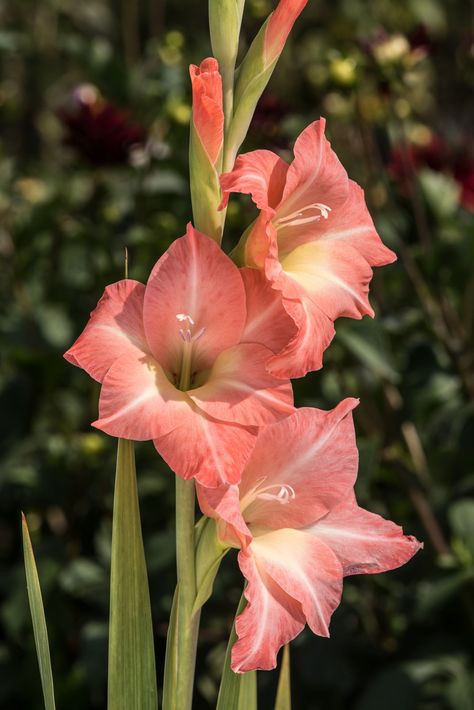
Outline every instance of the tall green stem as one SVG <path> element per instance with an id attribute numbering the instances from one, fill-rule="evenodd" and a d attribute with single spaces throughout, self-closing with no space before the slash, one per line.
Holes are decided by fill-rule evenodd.
<path id="1" fill-rule="evenodd" d="M 193 691 L 196 651 L 200 613 L 192 614 L 196 593 L 194 519 L 195 502 L 194 481 L 186 481 L 176 475 L 176 546 L 178 589 L 177 612 L 177 671 L 176 708 L 180 710 L 187 710 L 191 708 Z"/>
<path id="2" fill-rule="evenodd" d="M 225 122 L 225 135 L 227 135 L 230 123 L 231 123 L 233 112 L 233 103 L 234 81 L 234 70 L 230 71 L 226 67 L 222 71 L 223 103 Z"/>
<path id="3" fill-rule="evenodd" d="M 192 705 L 196 652 L 200 613 L 193 614 L 193 608 L 196 596 L 195 541 L 194 521 L 195 515 L 195 488 L 193 480 L 187 481 L 176 475 L 176 551 L 178 588 L 177 607 L 177 641 L 176 645 L 177 657 L 176 710 L 190 710 Z M 183 349 L 179 387 L 184 392 L 190 388 L 191 374 L 192 342 L 185 342 Z"/>

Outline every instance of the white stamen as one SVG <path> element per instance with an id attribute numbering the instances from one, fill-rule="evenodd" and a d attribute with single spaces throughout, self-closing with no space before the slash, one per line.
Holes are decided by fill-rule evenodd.
<path id="1" fill-rule="evenodd" d="M 240 502 L 241 509 L 242 513 L 253 502 L 258 498 L 269 501 L 275 501 L 285 506 L 297 497 L 294 488 L 288 484 L 274 484 L 261 488 L 262 482 L 263 484 L 267 477 L 263 477 L 258 479 L 255 485 L 244 497 Z"/>
<path id="2" fill-rule="evenodd" d="M 294 212 L 277 220 L 276 225 L 279 228 L 290 226 L 297 226 L 314 222 L 320 221 L 322 215 L 323 219 L 328 219 L 331 208 L 328 206 L 321 203 L 313 203 L 304 207 L 300 210 Z M 318 210 L 321 214 L 314 214 L 305 217 L 304 213 L 311 210 Z"/>
<path id="3" fill-rule="evenodd" d="M 176 319 L 180 322 L 186 321 L 191 325 L 195 325 L 195 322 L 191 316 L 187 314 L 181 313 L 177 314 L 176 315 Z"/>
<path id="4" fill-rule="evenodd" d="M 265 500 L 274 500 L 284 505 L 288 504 L 290 501 L 295 499 L 296 494 L 292 486 L 288 484 L 275 484 L 275 485 L 266 487 L 262 491 L 258 493 L 256 497 Z M 279 489 L 277 493 L 264 492 L 270 490 L 274 488 Z"/>
<path id="5" fill-rule="evenodd" d="M 196 341 L 201 338 L 205 331 L 204 327 L 200 329 L 197 333 L 193 334 L 193 330 L 192 328 L 195 324 L 194 320 L 189 314 L 180 313 L 175 316 L 179 322 L 187 325 L 187 328 L 180 328 L 178 332 L 182 340 L 186 343 L 191 343 Z"/>

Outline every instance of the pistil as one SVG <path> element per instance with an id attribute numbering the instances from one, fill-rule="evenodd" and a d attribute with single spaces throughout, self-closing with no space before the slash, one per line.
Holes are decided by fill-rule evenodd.
<path id="1" fill-rule="evenodd" d="M 176 315 L 176 319 L 185 326 L 179 329 L 179 334 L 184 343 L 182 351 L 182 358 L 178 385 L 178 389 L 185 392 L 191 388 L 192 380 L 192 356 L 193 344 L 199 340 L 205 332 L 205 328 L 202 328 L 197 332 L 193 334 L 192 328 L 195 326 L 195 322 L 191 316 L 187 314 L 181 313 Z"/>
<path id="2" fill-rule="evenodd" d="M 182 352 L 182 357 L 180 375 L 178 389 L 182 391 L 186 391 L 190 389 L 191 385 L 191 371 L 192 349 L 192 342 L 187 342 L 185 341 Z"/>

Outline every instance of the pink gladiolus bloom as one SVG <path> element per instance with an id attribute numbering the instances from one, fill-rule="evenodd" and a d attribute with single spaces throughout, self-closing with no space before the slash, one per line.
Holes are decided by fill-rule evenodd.
<path id="1" fill-rule="evenodd" d="M 306 622 L 317 635 L 329 636 L 328 628 L 331 616 L 340 601 L 344 576 L 363 573 L 376 573 L 396 568 L 408 561 L 422 545 L 414 538 L 405 535 L 397 525 L 359 507 L 355 499 L 353 488 L 357 473 L 358 457 L 351 411 L 358 401 L 346 398 L 332 412 L 303 407 L 287 418 L 260 430 L 256 444 L 244 469 L 240 484 L 211 489 L 198 488 L 199 501 L 204 514 L 216 518 L 218 533 L 223 543 L 240 549 L 238 559 L 240 568 L 248 583 L 244 593 L 247 600 L 246 608 L 236 621 L 237 641 L 232 650 L 232 667 L 235 672 L 274 668 L 279 648 L 300 633 Z"/>
<path id="2" fill-rule="evenodd" d="M 192 85 L 193 107 L 193 121 L 194 127 L 204 149 L 211 163 L 215 165 L 219 157 L 223 143 L 224 120 L 222 90 L 222 81 L 217 62 L 215 58 L 207 58 L 201 62 L 199 68 L 195 65 L 190 65 L 190 74 Z"/>
<path id="3" fill-rule="evenodd" d="M 280 0 L 277 7 L 270 17 L 265 32 L 264 46 L 265 60 L 265 66 L 272 64 L 279 56 L 283 49 L 289 34 L 296 20 L 306 5 L 309 0 Z"/>
<path id="4" fill-rule="evenodd" d="M 299 377 L 322 366 L 322 355 L 334 336 L 334 321 L 342 316 L 360 319 L 365 314 L 374 315 L 368 300 L 369 283 L 372 277 L 372 267 L 386 265 L 397 258 L 380 240 L 366 206 L 362 189 L 350 179 L 324 135 L 325 121 L 321 119 L 308 126 L 297 139 L 294 149 L 295 158 L 290 165 L 268 150 L 259 150 L 238 156 L 232 172 L 220 176 L 225 205 L 231 192 L 250 193 L 261 214 L 237 248 L 237 255 L 246 265 L 263 270 L 274 288 L 281 292 L 285 308 L 296 324 L 299 332 L 285 350 L 270 361 L 269 371 L 281 377 Z"/>
<path id="5" fill-rule="evenodd" d="M 242 468 L 254 444 L 258 427 L 293 413 L 291 382 L 277 379 L 266 371 L 266 361 L 291 335 L 292 323 L 272 296 L 266 281 L 240 271 L 212 240 L 189 226 L 185 236 L 175 241 L 154 267 L 146 285 L 127 279 L 108 286 L 84 331 L 65 356 L 72 364 L 81 367 L 102 384 L 99 406 L 99 419 L 93 425 L 113 436 L 134 440 L 153 440 L 157 449 L 173 470 L 185 479 L 193 477 L 206 486 L 239 481 Z M 265 310 L 255 307 L 259 301 L 265 304 Z M 274 329 L 274 318 L 280 326 Z"/>

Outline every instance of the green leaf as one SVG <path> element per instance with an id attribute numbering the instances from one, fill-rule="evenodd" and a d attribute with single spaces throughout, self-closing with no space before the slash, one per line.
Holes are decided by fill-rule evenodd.
<path id="1" fill-rule="evenodd" d="M 152 621 L 146 565 L 141 529 L 133 443 L 119 438 L 118 446 L 113 518 L 110 605 L 108 684 L 108 710 L 129 710 L 134 707 L 143 710 L 156 710 L 158 705 Z"/>
<path id="2" fill-rule="evenodd" d="M 22 531 L 25 567 L 29 602 L 32 618 L 35 643 L 39 666 L 45 706 L 45 710 L 55 710 L 54 688 L 46 623 L 39 579 L 38 575 L 31 541 L 25 516 L 22 513 Z"/>
<path id="3" fill-rule="evenodd" d="M 199 611 L 211 595 L 215 578 L 221 562 L 223 558 L 230 548 L 222 545 L 217 536 L 216 524 L 214 519 L 203 517 L 196 526 L 196 597 L 193 608 L 193 615 Z"/>
<path id="4" fill-rule="evenodd" d="M 192 123 L 191 123 L 189 156 L 190 176 L 190 184 L 192 207 L 195 227 L 220 244 L 222 236 L 224 213 L 218 209 L 221 199 L 221 191 L 217 169 L 211 162 Z"/>
<path id="5" fill-rule="evenodd" d="M 167 635 L 166 651 L 164 669 L 164 676 L 162 706 L 163 710 L 173 710 L 176 706 L 177 668 L 177 647 L 176 630 L 178 599 L 179 589 L 177 585 L 173 598 Z"/>
<path id="6" fill-rule="evenodd" d="M 263 46 L 266 26 L 266 22 L 250 47 L 250 48 L 239 69 L 234 98 L 234 112 L 230 126 L 225 151 L 230 153 L 224 165 L 224 169 L 231 169 L 236 155 L 246 136 L 258 102 L 270 79 L 277 61 L 265 66 L 263 58 L 264 54 Z"/>
<path id="7" fill-rule="evenodd" d="M 454 532 L 466 545 L 470 551 L 474 554 L 474 498 L 465 498 L 457 501 L 450 507 L 448 514 L 451 525 Z"/>
<path id="8" fill-rule="evenodd" d="M 430 170 L 425 168 L 418 173 L 418 178 L 420 182 L 422 190 L 426 199 L 435 215 L 440 219 L 446 218 L 455 213 L 459 206 L 460 188 L 454 178 L 448 175 Z"/>
<path id="9" fill-rule="evenodd" d="M 427 580 L 419 586 L 417 597 L 416 617 L 421 620 L 431 618 L 435 613 L 439 613 L 439 609 L 448 604 L 453 604 L 456 597 L 467 583 L 472 582 L 474 578 L 472 570 L 461 570 L 438 579 L 431 580 Z"/>
<path id="10" fill-rule="evenodd" d="M 392 355 L 385 339 L 383 330 L 380 325 L 379 321 L 366 318 L 357 324 L 358 328 L 354 329 L 352 324 L 346 324 L 338 330 L 338 334 L 339 338 L 345 345 L 368 369 L 374 375 L 393 383 L 397 383 L 399 379 L 399 375 L 394 367 L 392 363 Z"/>
<path id="11" fill-rule="evenodd" d="M 230 668 L 232 647 L 237 639 L 234 620 L 226 652 L 223 671 L 216 708 L 216 710 L 257 710 L 257 681 L 256 670 L 242 674 L 236 674 Z M 246 602 L 244 595 L 242 595 L 236 614 L 236 618 L 242 612 L 245 606 Z"/>
<path id="12" fill-rule="evenodd" d="M 291 710 L 291 693 L 290 670 L 290 655 L 289 644 L 286 644 L 284 647 L 278 685 L 274 710 Z"/>

